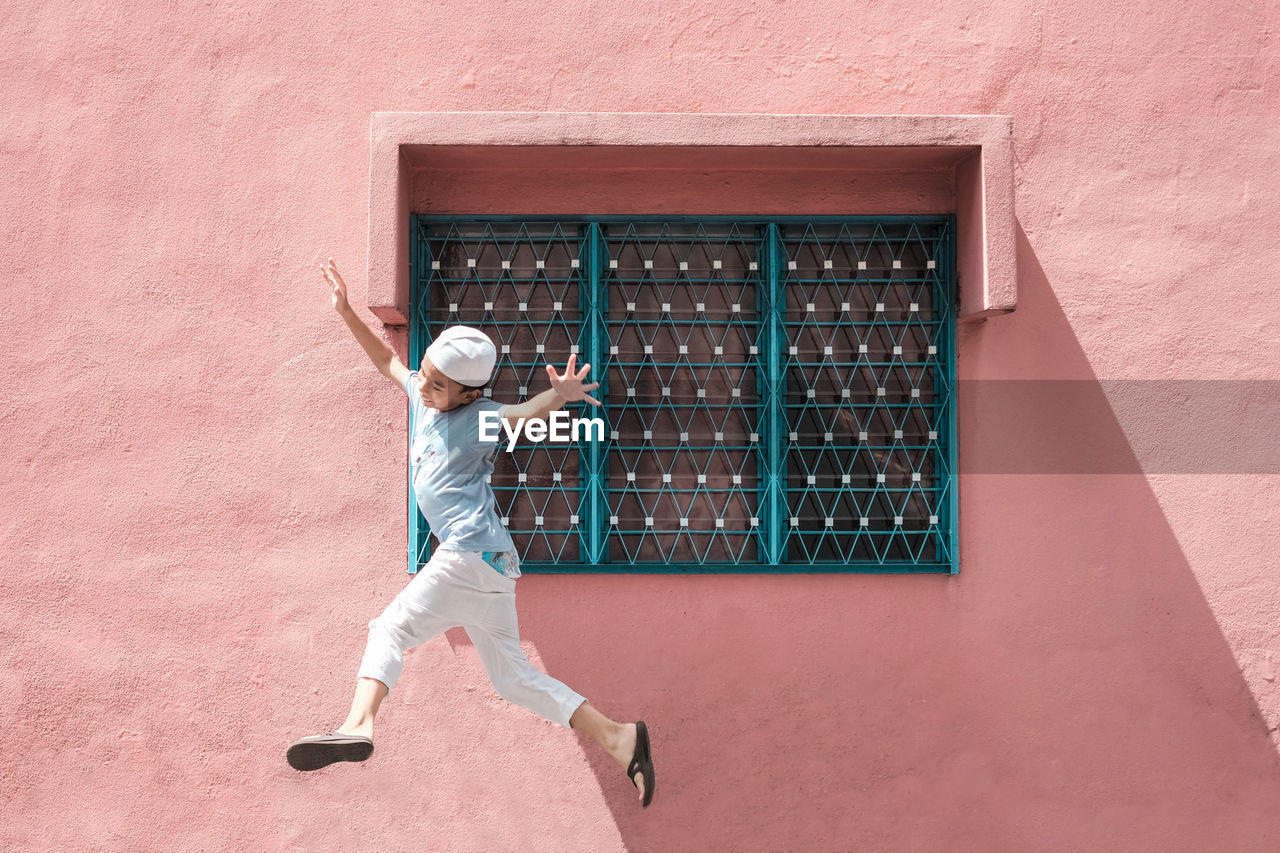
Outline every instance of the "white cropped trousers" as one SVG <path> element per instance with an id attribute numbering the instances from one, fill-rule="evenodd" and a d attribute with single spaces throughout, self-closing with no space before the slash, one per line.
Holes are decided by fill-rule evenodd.
<path id="1" fill-rule="evenodd" d="M 427 563 L 379 616 L 369 622 L 369 637 L 357 677 L 375 678 L 393 689 L 403 669 L 403 650 L 426 642 L 451 627 L 462 626 L 473 641 L 490 681 L 501 697 L 568 728 L 570 718 L 585 698 L 561 682 L 536 669 L 520 647 L 515 602 L 516 580 L 498 572 L 476 552 L 437 548 Z"/>

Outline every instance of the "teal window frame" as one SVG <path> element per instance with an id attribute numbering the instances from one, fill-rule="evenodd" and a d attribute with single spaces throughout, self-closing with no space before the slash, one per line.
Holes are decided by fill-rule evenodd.
<path id="1" fill-rule="evenodd" d="M 713 572 L 826 573 L 957 573 L 959 569 L 955 394 L 956 236 L 955 215 L 883 216 L 485 216 L 412 214 L 410 224 L 410 361 L 416 370 L 434 330 L 458 323 L 481 326 L 505 324 L 432 303 L 432 286 L 440 282 L 432 268 L 431 243 L 442 229 L 529 224 L 541 227 L 559 225 L 565 240 L 574 232 L 578 244 L 579 318 L 576 341 L 579 365 L 590 363 L 601 408 L 584 403 L 565 406 L 570 415 L 602 418 L 611 425 L 609 293 L 614 281 L 608 267 L 608 230 L 635 226 L 678 225 L 734 226 L 753 235 L 757 264 L 753 323 L 759 352 L 754 366 L 759 436 L 755 460 L 758 527 L 753 529 L 758 560 L 640 562 L 611 560 L 609 538 L 623 533 L 610 531 L 609 453 L 618 445 L 607 436 L 603 445 L 588 441 L 578 447 L 577 561 L 524 560 L 520 563 L 524 573 L 622 572 L 627 573 Z M 933 468 L 928 488 L 937 520 L 926 533 L 932 548 L 933 559 L 861 559 L 838 561 L 798 560 L 792 543 L 787 420 L 787 374 L 791 334 L 807 324 L 787 318 L 788 287 L 803 284 L 790 278 L 787 230 L 799 227 L 874 229 L 889 243 L 885 229 L 928 228 L 936 266 L 922 279 L 844 279 L 851 286 L 927 281 L 930 290 L 936 357 L 927 362 L 931 387 L 928 406 L 938 436 L 921 449 Z M 430 531 L 415 503 L 411 481 L 408 489 L 409 573 L 417 572 L 430 557 Z M 513 361 L 520 353 L 499 354 L 499 366 L 519 367 L 536 376 L 548 361 L 562 369 L 568 352 L 528 353 L 532 361 Z M 838 535 L 877 536 L 886 541 L 908 542 L 907 531 L 877 529 Z M 873 319 L 883 331 L 910 323 Z M 501 399 L 515 404 L 546 389 L 545 382 L 518 399 Z M 518 548 L 523 534 L 535 535 L 540 531 L 511 530 Z M 511 490 L 494 480 L 495 493 Z"/>

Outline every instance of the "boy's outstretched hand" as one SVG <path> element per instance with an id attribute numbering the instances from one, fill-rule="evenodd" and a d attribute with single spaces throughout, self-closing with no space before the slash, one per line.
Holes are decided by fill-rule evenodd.
<path id="1" fill-rule="evenodd" d="M 349 308 L 347 293 L 347 286 L 337 270 L 332 258 L 329 258 L 325 264 L 321 266 L 322 273 L 331 285 L 332 289 L 332 304 L 335 310 L 342 312 Z"/>
<path id="2" fill-rule="evenodd" d="M 575 376 L 574 369 L 576 354 L 571 354 L 563 376 L 558 376 L 555 369 L 552 365 L 545 366 L 552 388 L 567 402 L 579 400 L 585 400 L 597 406 L 602 405 L 599 401 L 590 396 L 586 392 L 599 386 L 598 382 L 583 386 L 582 380 L 587 376 L 591 364 L 585 364 Z"/>

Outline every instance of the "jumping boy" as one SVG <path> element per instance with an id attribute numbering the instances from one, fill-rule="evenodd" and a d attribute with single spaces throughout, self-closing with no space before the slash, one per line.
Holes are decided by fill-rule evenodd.
<path id="1" fill-rule="evenodd" d="M 502 697 L 559 724 L 575 729 L 600 744 L 623 768 L 638 790 L 643 807 L 651 803 L 655 785 L 649 738 L 643 721 L 623 725 L 604 716 L 572 689 L 533 667 L 520 647 L 515 602 L 519 563 L 510 534 L 497 518 L 494 494 L 484 475 L 492 473 L 497 446 L 479 441 L 479 414 L 493 410 L 514 429 L 521 419 L 545 418 L 571 400 L 601 404 L 587 393 L 600 383 L 583 384 L 591 365 L 575 374 L 572 354 L 563 377 L 549 364 L 546 368 L 552 388 L 519 405 L 505 405 L 480 397 L 497 361 L 492 341 L 478 329 L 458 325 L 443 330 L 429 346 L 417 371 L 410 371 L 350 307 L 345 284 L 331 258 L 321 268 L 332 289 L 332 304 L 380 372 L 404 390 L 412 405 L 411 474 L 417 505 L 440 542 L 428 562 L 370 626 L 350 712 L 344 722 L 332 733 L 304 737 L 287 748 L 287 761 L 297 770 L 314 770 L 338 761 L 363 761 L 372 754 L 373 723 L 380 704 L 401 675 L 404 649 L 422 644 L 452 626 L 463 625 L 473 642 L 491 682 Z"/>

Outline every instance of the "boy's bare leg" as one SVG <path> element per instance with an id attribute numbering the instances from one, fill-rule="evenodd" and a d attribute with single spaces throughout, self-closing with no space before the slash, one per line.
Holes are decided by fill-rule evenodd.
<path id="1" fill-rule="evenodd" d="M 359 735 L 372 739 L 374 719 L 382 700 L 388 695 L 389 689 L 386 684 L 376 679 L 364 677 L 358 678 L 350 712 L 346 720 L 337 730 L 343 733 Z"/>
<path id="2" fill-rule="evenodd" d="M 625 771 L 634 754 L 636 745 L 636 727 L 634 723 L 623 724 L 613 721 L 584 701 L 573 714 L 569 720 L 571 728 L 588 736 L 603 747 Z M 636 772 L 634 779 L 639 789 L 639 800 L 644 801 L 644 781 L 642 773 Z"/>

